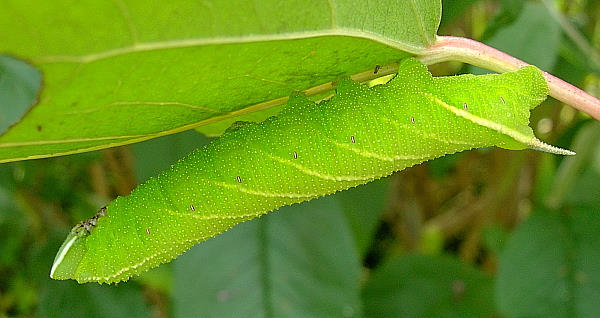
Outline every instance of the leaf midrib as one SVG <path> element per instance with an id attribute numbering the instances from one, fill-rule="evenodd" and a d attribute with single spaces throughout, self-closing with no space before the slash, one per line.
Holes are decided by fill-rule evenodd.
<path id="1" fill-rule="evenodd" d="M 423 17 L 420 13 L 417 8 L 417 6 L 414 0 L 410 0 L 410 2 L 411 8 L 416 18 L 420 30 L 419 35 L 421 36 L 425 43 L 429 43 L 430 44 L 434 42 L 434 39 L 430 39 L 427 35 L 425 28 Z"/>
<path id="2" fill-rule="evenodd" d="M 355 29 L 343 28 L 332 28 L 323 30 L 274 34 L 262 35 L 238 36 L 205 38 L 198 38 L 153 42 L 134 43 L 133 45 L 84 55 L 44 56 L 32 58 L 33 63 L 37 65 L 60 63 L 72 63 L 85 64 L 109 58 L 132 53 L 165 50 L 170 49 L 196 47 L 209 45 L 232 44 L 294 40 L 310 38 L 335 36 L 361 38 L 371 40 L 411 54 L 417 55 L 423 52 L 425 48 L 390 39 L 378 34 Z"/>

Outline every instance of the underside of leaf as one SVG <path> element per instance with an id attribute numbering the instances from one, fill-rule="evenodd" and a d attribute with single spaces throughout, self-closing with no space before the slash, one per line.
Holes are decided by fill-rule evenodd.
<path id="1" fill-rule="evenodd" d="M 0 53 L 22 58 L 42 71 L 43 85 L 39 101 L 22 120 L 0 136 L 0 162 L 50 157 L 95 150 L 138 142 L 195 128 L 211 135 L 221 134 L 223 126 L 211 126 L 243 115 L 264 119 L 273 105 L 282 105 L 291 93 L 305 90 L 374 68 L 378 65 L 392 64 L 409 55 L 421 52 L 434 41 L 441 14 L 441 0 L 379 1 L 346 0 L 284 1 L 157 1 L 128 0 L 110 1 L 18 1 L 0 0 Z"/>

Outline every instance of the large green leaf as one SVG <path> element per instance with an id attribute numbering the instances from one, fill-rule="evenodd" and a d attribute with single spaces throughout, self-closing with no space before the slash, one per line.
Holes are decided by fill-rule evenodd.
<path id="1" fill-rule="evenodd" d="M 284 208 L 262 218 L 247 222 L 202 245 L 191 250 L 174 263 L 174 298 L 173 309 L 176 317 L 360 317 L 359 285 L 360 271 L 359 257 L 349 228 L 346 224 L 338 195 Z"/>
<path id="2" fill-rule="evenodd" d="M 579 128 L 573 140 L 572 147 L 579 155 L 563 159 L 558 169 L 550 190 L 547 194 L 546 202 L 550 207 L 558 209 L 564 205 L 571 206 L 593 206 L 597 203 L 600 203 L 600 189 L 597 185 L 600 172 L 600 167 L 599 163 L 600 155 L 600 123 L 595 121 L 591 121 Z"/>
<path id="3" fill-rule="evenodd" d="M 179 161 L 168 170 L 134 190 L 130 196 L 118 198 L 92 218 L 74 228 L 57 255 L 51 274 L 54 278 L 63 279 L 74 278 L 80 281 L 116 282 L 168 261 L 192 246 L 240 223 L 282 206 L 304 201 L 369 182 L 410 166 L 444 155 L 474 148 L 496 145 L 511 149 L 535 148 L 565 154 L 569 152 L 549 146 L 536 139 L 528 123 L 529 111 L 546 98 L 548 88 L 540 71 L 532 66 L 512 73 L 479 76 L 469 75 L 433 78 L 425 66 L 414 59 L 407 59 L 401 63 L 398 76 L 388 84 L 368 88 L 349 80 L 342 82 L 334 98 L 318 105 L 299 95 L 292 98 L 280 114 L 259 124 L 249 123 L 236 125 L 221 137 Z"/>
<path id="4" fill-rule="evenodd" d="M 600 308 L 597 303 L 600 298 L 600 217 L 597 208 L 590 209 L 580 208 L 567 215 L 563 215 L 539 212 L 535 214 L 515 231 L 500 256 L 496 290 L 497 303 L 502 314 L 506 317 L 600 317 Z"/>
<path id="5" fill-rule="evenodd" d="M 39 104 L 17 125 L 0 137 L 0 162 L 43 157 L 86 151 L 135 142 L 200 126 L 269 108 L 284 103 L 289 94 L 368 70 L 372 75 L 374 66 L 393 63 L 410 53 L 418 53 L 434 41 L 441 14 L 441 0 L 378 1 L 368 2 L 357 0 L 283 1 L 272 0 L 258 1 L 144 1 L 140 0 L 84 1 L 0 0 L 0 54 L 7 53 L 23 58 L 42 70 L 44 82 Z M 201 130 L 211 134 L 222 133 L 221 126 Z M 267 113 L 253 117 L 264 119 Z"/>
<path id="6" fill-rule="evenodd" d="M 30 66 L 23 62 L 7 56 L 0 56 L 0 133 L 4 133 L 9 127 L 19 121 L 32 104 L 35 98 L 36 93 L 40 85 L 41 77 L 38 71 Z"/>
<path id="7" fill-rule="evenodd" d="M 144 300 L 141 289 L 132 284 L 106 287 L 94 286 L 79 286 L 75 283 L 71 282 L 65 282 L 47 281 L 44 285 L 40 296 L 38 314 L 39 317 L 84 317 L 92 318 L 119 317 L 127 318 L 140 317 L 150 317 L 150 311 Z"/>
<path id="8" fill-rule="evenodd" d="M 341 202 L 345 214 L 353 234 L 358 249 L 361 255 L 365 255 L 370 247 L 376 227 L 387 202 L 386 198 L 388 194 L 389 178 L 373 181 L 366 185 L 360 186 L 340 193 L 336 195 L 337 199 Z"/>
<path id="9" fill-rule="evenodd" d="M 456 259 L 446 256 L 407 255 L 390 260 L 380 268 L 376 270 L 365 286 L 362 295 L 364 306 L 365 316 L 375 318 L 384 317 L 491 317 L 494 311 L 493 306 L 493 286 L 492 279 L 479 271 L 464 264 Z"/>
<path id="10" fill-rule="evenodd" d="M 558 57 L 561 35 L 561 30 L 559 25 L 544 6 L 538 3 L 530 2 L 524 2 L 511 0 L 505 2 L 506 12 L 519 13 L 518 18 L 513 23 L 506 25 L 502 23 L 489 26 L 495 28 L 493 36 L 485 41 L 486 44 L 501 50 L 527 62 L 535 65 L 544 70 L 551 70 Z M 471 67 L 472 73 L 479 74 L 488 73 L 488 71 L 475 67 Z M 518 8 L 509 8 L 512 6 L 524 6 L 522 11 Z"/>
<path id="11" fill-rule="evenodd" d="M 535 65 L 544 70 L 551 70 L 557 58 L 561 35 L 560 26 L 545 7 L 539 3 L 529 2 L 525 2 L 523 9 L 515 22 L 503 28 L 499 29 L 495 35 L 486 42 L 489 46 L 500 48 L 504 51 L 529 63 L 535 63 Z M 520 1 L 513 1 L 508 1 L 516 4 L 518 8 Z"/>

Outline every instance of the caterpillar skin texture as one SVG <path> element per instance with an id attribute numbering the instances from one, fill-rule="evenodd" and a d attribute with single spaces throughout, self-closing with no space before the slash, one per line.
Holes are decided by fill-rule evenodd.
<path id="1" fill-rule="evenodd" d="M 106 215 L 99 217 L 90 231 L 75 227 L 57 255 L 51 274 L 54 279 L 75 279 L 80 282 L 118 282 L 172 259 L 191 247 L 236 225 L 283 206 L 304 201 L 360 185 L 422 162 L 441 156 L 478 147 L 497 146 L 512 149 L 531 147 L 557 152 L 567 152 L 539 142 L 528 125 L 529 111 L 546 98 L 548 88 L 539 70 L 531 66 L 514 73 L 479 76 L 469 75 L 433 78 L 424 66 L 414 59 L 402 61 L 397 77 L 387 84 L 369 88 L 346 79 L 339 83 L 336 95 L 328 101 L 316 104 L 301 96 L 292 96 L 282 113 L 259 124 L 249 123 L 235 125 L 220 138 L 182 159 L 166 171 L 137 188 L 128 197 L 119 197 L 106 207 Z M 514 90 L 520 85 L 528 88 L 525 93 Z"/>

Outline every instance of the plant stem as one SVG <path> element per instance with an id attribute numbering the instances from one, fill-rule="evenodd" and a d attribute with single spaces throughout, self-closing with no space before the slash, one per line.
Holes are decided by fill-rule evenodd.
<path id="1" fill-rule="evenodd" d="M 474 65 L 493 71 L 501 73 L 517 70 L 529 64 L 498 50 L 476 41 L 466 38 L 447 36 L 440 36 L 434 44 L 416 58 L 428 65 L 446 61 L 457 61 Z M 585 113 L 600 121 L 600 100 L 592 96 L 580 89 L 544 71 L 542 72 L 549 86 L 551 96 Z"/>

